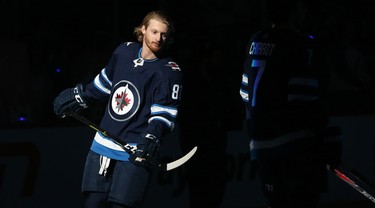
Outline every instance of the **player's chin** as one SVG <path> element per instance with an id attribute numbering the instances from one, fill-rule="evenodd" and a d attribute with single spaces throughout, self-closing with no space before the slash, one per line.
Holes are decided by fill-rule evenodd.
<path id="1" fill-rule="evenodd" d="M 151 51 L 154 53 L 156 53 L 160 51 L 161 49 L 160 45 L 154 45 L 150 47 Z"/>

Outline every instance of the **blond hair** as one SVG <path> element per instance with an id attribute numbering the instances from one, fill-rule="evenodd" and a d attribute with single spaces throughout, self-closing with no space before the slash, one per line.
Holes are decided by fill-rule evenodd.
<path id="1" fill-rule="evenodd" d="M 152 11 L 147 14 L 140 25 L 134 28 L 134 34 L 138 41 L 142 43 L 143 41 L 143 36 L 144 36 L 142 32 L 142 26 L 148 27 L 150 23 L 149 23 L 151 19 L 157 20 L 162 22 L 168 26 L 167 38 L 168 38 L 170 33 L 173 32 L 174 29 L 171 21 L 167 14 L 164 12 L 159 10 L 157 11 Z"/>

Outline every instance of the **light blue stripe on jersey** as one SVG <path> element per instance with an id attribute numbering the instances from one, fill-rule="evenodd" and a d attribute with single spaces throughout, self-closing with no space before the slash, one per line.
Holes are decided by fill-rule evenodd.
<path id="1" fill-rule="evenodd" d="M 318 88 L 318 80 L 309 78 L 299 77 L 294 77 L 289 80 L 288 85 L 294 87 L 294 89 L 302 88 L 306 89 L 303 94 L 294 92 L 293 93 L 289 92 L 288 97 L 288 101 L 313 101 L 318 99 L 316 92 Z"/>
<path id="2" fill-rule="evenodd" d="M 303 95 L 289 94 L 288 97 L 288 101 L 313 101 L 318 99 L 318 96 L 314 95 Z"/>
<path id="3" fill-rule="evenodd" d="M 100 80 L 99 77 L 99 76 L 98 74 L 94 80 L 94 84 L 97 89 L 98 89 L 102 92 L 106 94 L 110 94 L 110 90 L 105 87 L 104 86 Z"/>
<path id="4" fill-rule="evenodd" d="M 100 74 L 103 79 L 111 86 L 112 86 L 112 83 L 107 76 L 106 72 L 106 68 L 102 69 L 102 70 Z"/>
<path id="5" fill-rule="evenodd" d="M 308 87 L 317 88 L 318 86 L 318 81 L 316 79 L 302 78 L 294 77 L 296 78 L 291 78 L 288 83 L 288 85 L 296 85 Z"/>
<path id="6" fill-rule="evenodd" d="M 109 139 L 99 132 L 98 131 L 95 135 L 95 136 L 90 149 L 95 152 L 101 155 L 114 159 L 122 161 L 128 161 L 129 155 L 129 154 L 118 145 L 113 142 Z M 128 145 L 135 146 L 136 146 L 136 144 L 130 144 Z"/>

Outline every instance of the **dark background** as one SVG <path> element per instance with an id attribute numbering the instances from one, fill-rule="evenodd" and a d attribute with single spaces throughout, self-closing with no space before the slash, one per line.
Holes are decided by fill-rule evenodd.
<path id="1" fill-rule="evenodd" d="M 19 137 L 34 141 L 42 159 L 47 158 L 61 159 L 61 164 L 65 164 L 67 156 L 74 159 L 75 155 L 63 155 L 68 150 L 78 154 L 82 161 L 75 161 L 76 169 L 81 168 L 87 148 L 73 147 L 62 143 L 66 136 L 79 139 L 86 136 L 76 135 L 70 130 L 63 127 L 83 125 L 72 119 L 58 119 L 53 112 L 52 101 L 63 89 L 74 86 L 79 82 L 90 82 L 106 64 L 115 48 L 121 43 L 127 41 L 136 41 L 133 35 L 133 28 L 139 24 L 147 12 L 157 9 L 165 9 L 172 15 L 176 23 L 175 45 L 171 48 L 172 56 L 180 66 L 185 76 L 182 107 L 179 112 L 181 152 L 186 152 L 193 145 L 198 145 L 200 150 L 186 166 L 186 178 L 194 194 L 190 202 L 202 204 L 202 199 L 213 207 L 213 203 L 220 203 L 225 188 L 217 184 L 225 184 L 228 176 L 219 174 L 228 169 L 219 159 L 228 157 L 225 149 L 230 146 L 228 132 L 238 132 L 242 130 L 244 107 L 239 94 L 243 63 L 247 41 L 253 33 L 269 24 L 265 13 L 263 0 L 135 0 L 47 1 L 25 0 L 1 0 L 0 5 L 0 87 L 0 128 L 4 133 L 3 155 L 13 155 L 19 144 L 12 141 Z M 331 116 L 339 118 L 343 115 L 348 139 L 345 161 L 368 168 L 366 176 L 372 176 L 373 147 L 366 145 L 373 143 L 367 133 L 372 131 L 365 116 L 369 115 L 369 121 L 375 115 L 374 88 L 375 70 L 375 53 L 373 49 L 375 30 L 371 21 L 374 17 L 374 9 L 373 2 L 369 0 L 344 1 L 340 0 L 315 0 L 310 2 L 312 7 L 303 29 L 315 36 L 324 50 L 327 64 L 325 69 L 331 78 L 323 102 Z M 92 107 L 84 112 L 88 118 L 98 123 L 103 109 Z M 50 161 L 41 161 L 41 174 L 47 173 L 43 168 L 55 165 Z M 61 157 L 55 157 L 55 152 L 49 148 L 57 145 L 62 152 Z M 347 125 L 345 117 L 349 117 L 357 128 Z M 75 191 L 79 190 L 80 177 L 74 177 L 77 187 Z M 5 176 L 5 166 L 0 166 L 0 176 Z M 360 157 L 360 153 L 366 153 L 366 159 L 355 161 Z M 44 183 L 39 183 L 34 194 L 43 188 Z M 247 148 L 246 137 L 237 139 L 246 144 L 242 147 Z M 72 178 L 60 181 L 70 188 L 71 183 L 64 183 Z M 15 164 L 5 159 L 4 164 L 10 166 Z M 13 132 L 19 132 L 23 136 L 16 136 Z M 89 140 L 82 140 L 85 144 L 89 146 Z M 8 149 L 6 145 L 14 145 L 13 149 Z M 239 147 L 235 147 L 233 151 L 237 154 Z M 211 193 L 210 197 L 199 192 Z M 91 129 L 87 128 L 87 133 L 94 133 Z M 21 172 L 18 168 L 14 168 L 15 172 Z M 201 168 L 200 164 L 209 164 Z M 204 167 L 208 171 L 201 171 Z M 362 139 L 368 140 L 356 142 Z"/>
<path id="2" fill-rule="evenodd" d="M 197 0 L 187 1 L 155 0 L 59 1 L 7 0 L 0 3 L 1 27 L 0 46 L 0 68 L 2 74 L 0 84 L 0 123 L 2 128 L 60 125 L 65 122 L 56 118 L 52 110 L 52 101 L 62 89 L 73 86 L 78 82 L 88 82 L 104 67 L 116 46 L 125 41 L 134 41 L 133 28 L 138 25 L 147 12 L 156 9 L 165 9 L 172 15 L 176 23 L 175 45 L 172 49 L 173 56 L 186 75 L 186 88 L 192 93 L 186 93 L 184 100 L 191 100 L 200 94 L 204 96 L 205 90 L 210 86 L 209 90 L 215 97 L 206 101 L 213 103 L 221 103 L 226 109 L 222 111 L 225 118 L 235 121 L 242 119 L 242 106 L 238 92 L 246 43 L 249 38 L 254 32 L 267 24 L 262 0 Z M 331 114 L 340 115 L 373 114 L 374 78 L 374 28 L 370 21 L 374 15 L 372 3 L 368 0 L 346 1 L 331 1 L 315 0 L 309 16 L 308 24 L 310 32 L 320 38 L 327 52 L 330 64 L 327 68 L 333 76 L 326 104 Z"/>

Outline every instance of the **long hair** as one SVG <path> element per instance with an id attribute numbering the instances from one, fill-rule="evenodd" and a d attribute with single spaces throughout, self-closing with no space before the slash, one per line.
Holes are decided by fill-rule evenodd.
<path id="1" fill-rule="evenodd" d="M 166 12 L 159 10 L 155 11 L 152 11 L 147 14 L 140 25 L 134 28 L 134 34 L 138 41 L 142 43 L 143 41 L 144 36 L 142 33 L 142 26 L 144 26 L 147 28 L 149 25 L 150 20 L 152 19 L 160 21 L 164 23 L 168 26 L 168 30 L 166 35 L 167 39 L 166 41 L 170 39 L 170 37 L 174 31 L 174 26 L 172 21 L 168 15 L 167 16 Z"/>

